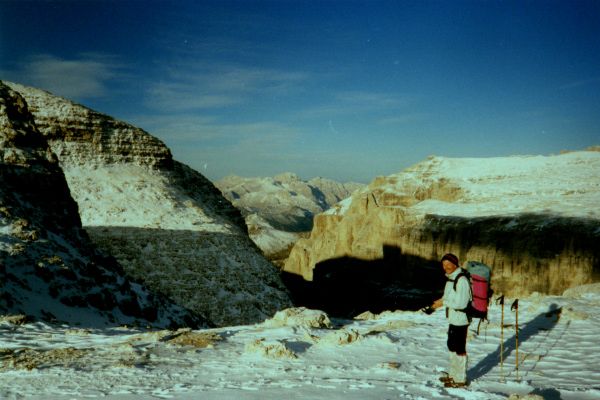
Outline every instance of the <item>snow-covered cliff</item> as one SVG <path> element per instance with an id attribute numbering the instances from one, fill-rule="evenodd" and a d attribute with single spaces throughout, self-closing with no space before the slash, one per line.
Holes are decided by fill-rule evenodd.
<path id="1" fill-rule="evenodd" d="M 275 267 L 266 260 L 248 236 L 242 216 L 204 176 L 173 159 L 169 150 L 162 142 L 140 129 L 43 91 L 15 84 L 8 84 L 22 95 L 29 105 L 36 123 L 60 161 L 71 192 L 78 205 L 83 225 L 96 245 L 116 257 L 129 275 L 141 280 L 150 287 L 189 309 L 201 313 L 217 326 L 257 322 L 290 305 L 290 300 Z"/>
<path id="2" fill-rule="evenodd" d="M 67 182 L 56 157 L 39 131 L 23 97 L 0 81 L 0 313 L 17 313 L 40 319 L 98 326 L 109 324 L 151 324 L 156 326 L 185 325 L 197 326 L 203 323 L 201 318 L 193 315 L 163 298 L 150 293 L 143 285 L 128 278 L 119 264 L 112 258 L 101 255 L 94 247 L 82 227 L 77 205 L 69 193 Z"/>
<path id="3" fill-rule="evenodd" d="M 445 252 L 454 252 L 463 260 L 480 260 L 493 267 L 493 284 L 496 291 L 516 295 L 534 291 L 556 294 L 572 286 L 600 280 L 600 207 L 600 151 L 583 151 L 551 156 L 519 156 L 495 158 L 453 158 L 432 157 L 400 173 L 375 179 L 369 186 L 357 192 L 328 212 L 317 216 L 310 238 L 300 240 L 293 249 L 285 265 L 285 270 L 311 280 L 314 272 L 333 260 L 349 258 L 358 262 L 378 261 L 397 271 L 402 271 L 407 278 L 419 273 L 418 267 L 430 266 L 436 269 L 437 262 Z"/>

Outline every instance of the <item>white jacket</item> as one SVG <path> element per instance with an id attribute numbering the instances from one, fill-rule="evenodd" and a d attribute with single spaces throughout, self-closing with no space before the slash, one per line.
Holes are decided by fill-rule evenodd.
<path id="1" fill-rule="evenodd" d="M 449 324 L 459 326 L 469 325 L 469 322 L 466 313 L 458 310 L 464 310 L 472 299 L 471 286 L 468 278 L 465 276 L 460 277 L 456 285 L 456 290 L 454 290 L 454 281 L 459 274 L 464 271 L 460 268 L 457 268 L 454 272 L 446 276 L 448 279 L 444 288 L 443 303 L 447 310 L 447 316 Z"/>

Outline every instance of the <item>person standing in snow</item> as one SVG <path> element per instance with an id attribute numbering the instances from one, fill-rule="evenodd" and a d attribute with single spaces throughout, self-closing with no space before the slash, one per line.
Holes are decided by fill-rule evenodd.
<path id="1" fill-rule="evenodd" d="M 446 309 L 446 314 L 449 324 L 447 344 L 449 352 L 449 370 L 448 375 L 440 378 L 445 387 L 463 387 L 467 385 L 467 359 L 466 345 L 467 335 L 470 319 L 465 312 L 472 298 L 470 281 L 460 266 L 458 257 L 452 253 L 448 253 L 443 256 L 441 260 L 442 267 L 447 277 L 447 281 L 445 285 L 443 297 L 435 301 L 429 308 L 429 313 L 444 306 Z"/>

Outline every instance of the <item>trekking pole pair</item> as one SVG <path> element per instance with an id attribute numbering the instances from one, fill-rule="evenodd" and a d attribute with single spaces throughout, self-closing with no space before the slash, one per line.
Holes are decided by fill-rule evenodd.
<path id="1" fill-rule="evenodd" d="M 504 301 L 505 299 L 503 295 L 496 299 L 496 303 L 501 305 L 501 332 L 500 355 L 500 363 L 501 379 L 504 380 L 503 368 L 504 348 Z M 511 306 L 511 311 L 515 311 L 516 315 L 515 320 L 515 328 L 516 350 L 516 363 L 515 361 L 517 381 L 519 380 L 519 336 L 518 313 L 518 299 L 515 299 Z"/>

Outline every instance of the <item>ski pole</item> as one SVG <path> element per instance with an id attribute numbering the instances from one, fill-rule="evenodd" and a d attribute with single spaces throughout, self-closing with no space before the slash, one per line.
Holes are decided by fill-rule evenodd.
<path id="1" fill-rule="evenodd" d="M 503 367 L 504 337 L 503 331 L 504 325 L 504 294 L 496 299 L 496 304 L 500 304 L 501 306 L 501 333 L 500 354 L 500 365 L 501 379 L 504 380 L 503 371 Z"/>
<path id="2" fill-rule="evenodd" d="M 516 314 L 515 326 L 516 348 L 516 373 L 517 381 L 519 381 L 519 355 L 518 351 L 519 347 L 519 343 L 518 330 L 519 332 L 518 323 L 518 299 L 516 299 L 511 306 L 511 311 L 515 310 Z"/>

